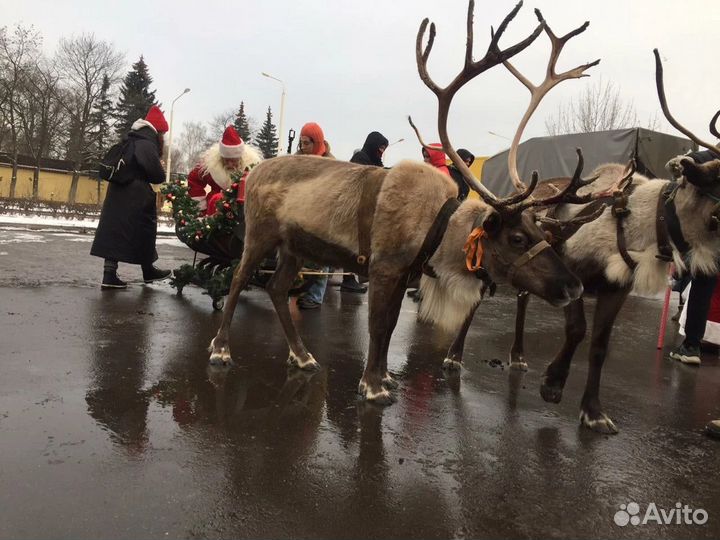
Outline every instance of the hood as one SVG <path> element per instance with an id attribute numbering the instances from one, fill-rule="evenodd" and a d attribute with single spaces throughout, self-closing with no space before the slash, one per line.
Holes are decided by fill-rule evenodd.
<path id="1" fill-rule="evenodd" d="M 369 134 L 366 139 L 362 149 L 373 163 L 380 166 L 383 166 L 382 159 L 379 149 L 382 146 L 388 146 L 388 140 L 381 133 L 374 131 Z"/>
<path id="2" fill-rule="evenodd" d="M 442 149 L 442 145 L 438 143 L 434 143 L 428 146 L 432 147 L 436 147 L 439 149 L 435 150 L 425 148 L 425 150 L 429 155 L 431 164 L 436 167 L 442 167 L 446 166 L 446 155 Z"/>

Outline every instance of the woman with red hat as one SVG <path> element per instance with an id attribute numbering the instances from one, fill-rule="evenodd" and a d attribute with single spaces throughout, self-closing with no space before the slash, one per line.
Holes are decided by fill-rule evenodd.
<path id="1" fill-rule="evenodd" d="M 135 121 L 126 137 L 129 142 L 123 172 L 123 183 L 116 181 L 109 184 L 90 254 L 105 259 L 101 289 L 124 289 L 128 284 L 117 277 L 118 262 L 141 265 L 145 284 L 169 277 L 171 271 L 156 269 L 153 264 L 158 258 L 156 250 L 157 219 L 156 196 L 150 184 L 161 184 L 166 177 L 161 158 L 163 147 L 163 134 L 168 131 L 168 125 L 161 110 L 154 104 L 145 118 Z"/>
<path id="2" fill-rule="evenodd" d="M 245 178 L 250 168 L 262 160 L 262 156 L 259 150 L 243 142 L 239 135 L 233 126 L 228 126 L 224 131 L 221 141 L 212 145 L 201 157 L 198 163 L 189 174 L 188 178 L 189 196 L 198 202 L 202 215 L 213 215 L 216 211 L 216 202 L 223 200 L 223 190 L 228 189 L 233 182 L 232 175 L 236 173 L 243 173 L 238 191 L 238 201 L 244 202 L 245 184 Z"/>

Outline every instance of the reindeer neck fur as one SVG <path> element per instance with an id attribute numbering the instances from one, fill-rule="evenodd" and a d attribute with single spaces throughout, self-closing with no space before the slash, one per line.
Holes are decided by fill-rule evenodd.
<path id="1" fill-rule="evenodd" d="M 420 318 L 438 325 L 449 332 L 457 331 L 474 307 L 481 299 L 481 283 L 474 274 L 466 269 L 463 247 L 478 217 L 481 221 L 493 210 L 486 204 L 476 199 L 468 199 L 463 202 L 450 219 L 443 239 L 430 262 L 438 278 L 433 278 L 423 275 L 421 279 L 421 287 L 422 302 L 420 306 Z"/>
<path id="2" fill-rule="evenodd" d="M 629 255 L 638 263 L 634 273 L 620 256 L 617 245 L 617 225 L 609 207 L 597 220 L 583 226 L 565 245 L 564 256 L 574 270 L 585 282 L 602 277 L 615 286 L 630 287 L 638 294 L 653 295 L 663 291 L 667 283 L 668 264 L 658 258 L 656 227 L 657 204 L 659 196 L 668 184 L 668 180 L 651 180 L 642 175 L 634 174 L 635 189 L 628 199 L 629 216 L 625 219 L 625 234 Z M 707 229 L 714 202 L 698 194 L 694 186 L 687 185 L 678 190 L 675 200 L 676 209 L 684 237 L 691 246 L 690 256 L 690 270 L 694 273 L 712 273 L 718 271 L 715 259 L 720 247 L 720 236 Z M 611 164 L 599 167 L 591 175 L 601 175 L 590 189 L 597 190 L 609 188 L 623 173 L 624 166 Z M 562 220 L 578 212 L 581 207 L 573 207 L 558 214 Z M 685 266 L 677 249 L 673 246 L 674 263 L 681 268 Z"/>

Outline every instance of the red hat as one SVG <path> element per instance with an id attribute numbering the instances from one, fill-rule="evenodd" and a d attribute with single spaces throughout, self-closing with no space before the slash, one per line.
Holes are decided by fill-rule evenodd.
<path id="1" fill-rule="evenodd" d="M 301 130 L 300 137 L 304 136 L 309 138 L 314 142 L 312 154 L 322 156 L 326 153 L 326 148 L 324 134 L 321 128 L 317 123 L 311 122 L 304 125 Z"/>
<path id="2" fill-rule="evenodd" d="M 161 110 L 157 105 L 153 105 L 149 110 L 146 116 L 145 120 L 153 126 L 158 133 L 164 133 L 169 131 L 169 127 L 167 122 Z"/>
<path id="3" fill-rule="evenodd" d="M 242 150 L 243 141 L 233 126 L 229 124 L 223 134 L 222 139 L 219 144 L 220 157 L 231 159 L 236 159 L 241 157 L 243 152 Z"/>

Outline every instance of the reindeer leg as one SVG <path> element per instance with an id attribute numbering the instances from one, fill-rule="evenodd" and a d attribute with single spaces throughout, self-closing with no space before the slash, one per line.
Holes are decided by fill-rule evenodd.
<path id="1" fill-rule="evenodd" d="M 389 405 L 396 400 L 387 388 L 383 387 L 383 380 L 387 375 L 387 352 L 392 331 L 396 324 L 399 313 L 401 300 L 397 300 L 398 290 L 402 291 L 400 284 L 402 280 L 400 275 L 376 274 L 371 270 L 369 294 L 369 320 L 370 340 L 367 364 L 357 390 L 366 400 L 382 405 Z"/>
<path id="2" fill-rule="evenodd" d="M 584 338 L 586 331 L 586 324 L 583 299 L 581 298 L 572 302 L 564 308 L 565 318 L 565 342 L 555 358 L 546 369 L 540 389 L 541 397 L 548 402 L 557 403 L 561 401 L 564 387 L 569 371 L 572 358 L 577 347 Z"/>
<path id="3" fill-rule="evenodd" d="M 443 369 L 450 371 L 460 371 L 462 368 L 462 360 L 465 340 L 473 319 L 474 315 L 480 304 L 479 301 L 472 309 L 463 323 L 458 334 L 452 344 L 443 362 Z"/>
<path id="4" fill-rule="evenodd" d="M 230 291 L 224 307 L 222 321 L 216 336 L 211 342 L 208 349 L 210 353 L 209 364 L 230 364 L 232 360 L 229 347 L 229 331 L 240 292 L 246 288 L 254 270 L 260 264 L 266 253 L 273 248 L 265 243 L 246 243 L 241 260 L 233 275 Z"/>
<path id="5" fill-rule="evenodd" d="M 395 389 L 399 386 L 397 381 L 391 376 L 387 368 L 387 358 L 391 337 L 396 326 L 404 297 L 406 288 L 403 284 L 405 283 L 407 278 L 403 277 L 398 283 L 388 303 L 387 319 L 388 325 L 380 357 L 382 362 L 381 369 L 383 374 L 382 383 L 383 387 L 389 390 Z"/>
<path id="6" fill-rule="evenodd" d="M 288 364 L 304 370 L 314 371 L 319 369 L 319 365 L 305 347 L 292 320 L 288 305 L 288 293 L 296 276 L 302 265 L 302 260 L 287 252 L 281 251 L 275 272 L 266 287 L 281 323 L 290 349 Z"/>
<path id="7" fill-rule="evenodd" d="M 590 362 L 585 392 L 582 399 L 580 417 L 581 423 L 592 430 L 607 434 L 614 434 L 619 431 L 610 418 L 603 413 L 599 398 L 599 387 L 602 368 L 607 352 L 608 344 L 614 322 L 629 292 L 628 288 L 599 292 L 595 311 L 589 357 Z"/>
<path id="8" fill-rule="evenodd" d="M 528 371 L 528 366 L 524 359 L 524 327 L 526 316 L 527 307 L 530 299 L 530 294 L 526 291 L 519 291 L 517 295 L 517 301 L 516 320 L 514 341 L 510 353 L 510 368 L 522 371 Z"/>

